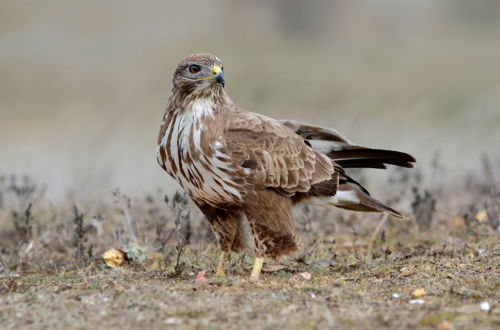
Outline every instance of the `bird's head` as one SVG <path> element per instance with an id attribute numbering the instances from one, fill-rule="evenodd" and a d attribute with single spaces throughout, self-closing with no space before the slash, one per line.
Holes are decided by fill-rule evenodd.
<path id="1" fill-rule="evenodd" d="M 175 71 L 173 78 L 173 82 L 174 88 L 183 90 L 186 92 L 190 93 L 194 91 L 209 91 L 223 88 L 225 83 L 223 71 L 223 64 L 219 58 L 211 54 L 194 54 L 185 58 L 178 66 Z"/>

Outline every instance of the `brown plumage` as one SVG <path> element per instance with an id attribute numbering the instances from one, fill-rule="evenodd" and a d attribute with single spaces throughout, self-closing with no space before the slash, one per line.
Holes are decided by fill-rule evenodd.
<path id="1" fill-rule="evenodd" d="M 400 213 L 371 197 L 364 187 L 348 176 L 344 168 L 358 167 L 385 168 L 387 164 L 413 168 L 414 158 L 405 153 L 362 147 L 351 143 L 336 131 L 295 121 L 280 121 L 239 109 L 225 92 L 222 62 L 215 56 L 208 54 L 194 54 L 183 60 L 174 72 L 172 93 L 163 120 L 158 139 L 158 161 L 161 167 L 177 180 L 189 196 L 205 215 L 218 239 L 222 252 L 253 250 L 257 258 L 252 275 L 254 279 L 258 277 L 263 256 L 276 258 L 293 252 L 298 248 L 291 209 L 294 204 L 301 202 L 335 206 L 351 210 L 379 212 L 387 212 L 399 217 Z M 217 273 L 224 274 L 224 253 Z"/>

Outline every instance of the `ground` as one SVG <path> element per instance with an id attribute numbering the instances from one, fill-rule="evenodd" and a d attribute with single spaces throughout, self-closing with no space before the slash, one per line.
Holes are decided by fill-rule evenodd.
<path id="1" fill-rule="evenodd" d="M 404 221 L 385 216 L 301 207 L 297 211 L 297 229 L 303 246 L 296 255 L 277 261 L 269 260 L 259 282 L 248 280 L 253 258 L 250 254 L 232 255 L 226 279 L 214 275 L 219 252 L 215 241 L 201 216 L 180 193 L 166 199 L 161 192 L 132 199 L 114 191 L 113 200 L 95 199 L 92 203 L 67 201 L 56 207 L 43 199 L 43 190 L 28 179 L 4 178 L 3 205 L 0 221 L 0 322 L 4 328 L 212 328 L 216 329 L 271 328 L 313 329 L 320 328 L 387 328 L 492 329 L 500 327 L 500 250 L 498 224 L 498 193 L 490 181 L 463 181 L 470 194 L 459 193 L 460 184 L 442 190 L 408 189 L 403 195 L 397 188 L 391 201 L 404 210 L 404 199 L 413 204 L 406 208 L 412 221 Z M 102 260 L 103 253 L 110 248 L 122 248 L 128 260 L 117 267 L 109 267 Z M 396 187 L 413 184 L 409 178 L 390 181 Z"/>
<path id="2" fill-rule="evenodd" d="M 0 321 L 9 328 L 125 328 L 178 326 L 188 328 L 328 328 L 369 328 L 378 327 L 401 328 L 416 328 L 452 325 L 458 328 L 494 328 L 500 326 L 500 310 L 495 308 L 489 311 L 480 310 L 480 304 L 485 301 L 493 305 L 498 303 L 499 295 L 498 267 L 500 256 L 489 250 L 482 258 L 473 247 L 450 247 L 440 243 L 430 245 L 423 240 L 418 245 L 372 259 L 360 257 L 366 252 L 366 246 L 341 248 L 331 266 L 326 258 L 310 264 L 294 261 L 287 264 L 288 268 L 263 275 L 261 280 L 255 283 L 248 281 L 249 260 L 236 259 L 238 273 L 223 279 L 214 277 L 211 262 L 204 262 L 198 267 L 192 267 L 178 275 L 160 270 L 134 269 L 127 268 L 111 269 L 95 266 L 73 271 L 63 271 L 59 273 L 30 273 L 2 278 L 3 293 L 0 299 Z M 320 242 L 312 256 L 318 257 L 333 247 L 331 242 Z M 425 289 L 423 304 L 413 303 L 412 291 L 420 288 Z M 206 282 L 194 282 L 197 270 L 208 267 Z M 301 272 L 310 272 L 311 280 L 300 277 Z"/>

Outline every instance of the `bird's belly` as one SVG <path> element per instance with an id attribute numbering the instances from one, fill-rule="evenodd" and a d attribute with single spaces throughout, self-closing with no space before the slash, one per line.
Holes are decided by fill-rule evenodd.
<path id="1" fill-rule="evenodd" d="M 233 181 L 233 175 L 227 172 L 220 170 L 216 163 L 215 157 L 211 158 L 207 158 L 208 161 L 193 161 L 189 163 L 181 161 L 182 171 L 178 171 L 175 177 L 190 197 L 196 201 L 209 204 L 213 206 L 232 204 L 240 204 L 242 187 Z"/>

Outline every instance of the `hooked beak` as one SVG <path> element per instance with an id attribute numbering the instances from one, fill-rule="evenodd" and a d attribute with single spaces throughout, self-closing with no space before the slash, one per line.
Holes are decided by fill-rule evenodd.
<path id="1" fill-rule="evenodd" d="M 220 84 L 224 87 L 225 86 L 225 82 L 224 75 L 221 68 L 217 65 L 214 65 L 212 68 L 212 75 L 207 77 L 199 78 L 196 80 L 213 80 Z"/>
<path id="2" fill-rule="evenodd" d="M 221 84 L 224 88 L 225 85 L 225 82 L 224 75 L 221 68 L 217 65 L 214 65 L 212 69 L 213 77 L 213 78 L 216 82 Z"/>

